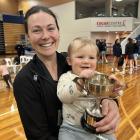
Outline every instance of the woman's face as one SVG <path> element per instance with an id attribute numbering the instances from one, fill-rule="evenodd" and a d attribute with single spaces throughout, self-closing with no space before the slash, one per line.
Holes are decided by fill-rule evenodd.
<path id="1" fill-rule="evenodd" d="M 33 48 L 36 52 L 36 54 L 42 57 L 48 57 L 54 55 L 58 47 L 59 39 L 59 32 L 57 27 L 55 21 L 54 17 L 44 12 L 40 11 L 39 13 L 36 13 L 32 15 L 28 18 L 28 38 Z"/>

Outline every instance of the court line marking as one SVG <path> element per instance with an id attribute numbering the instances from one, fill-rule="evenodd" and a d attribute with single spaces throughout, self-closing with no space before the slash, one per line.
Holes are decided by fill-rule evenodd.
<path id="1" fill-rule="evenodd" d="M 123 105 L 122 99 L 120 97 L 120 105 L 124 114 L 126 117 L 129 123 L 135 132 L 138 137 L 139 139 L 140 137 L 140 136 L 139 132 L 131 120 L 126 111 Z"/>

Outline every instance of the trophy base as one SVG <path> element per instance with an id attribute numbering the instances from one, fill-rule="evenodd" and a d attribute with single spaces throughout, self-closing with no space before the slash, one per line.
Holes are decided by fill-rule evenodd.
<path id="1" fill-rule="evenodd" d="M 81 125 L 83 128 L 85 130 L 91 133 L 98 134 L 98 132 L 96 132 L 96 128 L 94 127 L 93 126 L 94 123 L 99 121 L 103 119 L 105 117 L 100 117 L 92 116 L 86 113 L 87 114 L 84 114 L 81 118 Z"/>

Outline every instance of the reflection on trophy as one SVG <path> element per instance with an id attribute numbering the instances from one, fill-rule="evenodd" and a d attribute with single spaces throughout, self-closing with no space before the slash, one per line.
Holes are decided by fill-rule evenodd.
<path id="1" fill-rule="evenodd" d="M 114 99 L 118 97 L 120 97 L 119 96 L 118 92 L 124 89 L 125 85 L 123 78 L 121 76 L 117 79 L 121 80 L 121 85 L 118 84 L 116 80 L 110 79 L 108 75 L 101 73 L 95 73 L 92 77 L 86 80 L 85 81 L 84 87 L 83 89 L 87 91 L 88 95 L 87 93 L 86 99 L 91 100 L 91 105 L 89 105 L 88 109 L 87 107 L 81 119 L 81 123 L 82 127 L 88 131 L 93 132 L 91 133 L 96 133 L 95 128 L 94 129 L 93 124 L 97 121 L 101 120 L 104 117 L 101 112 L 101 103 L 102 99 L 108 98 L 106 99 Z M 78 82 L 79 81 L 75 81 L 78 85 L 82 87 Z M 94 99 L 94 104 L 93 104 L 92 100 L 93 101 Z M 117 74 L 116 77 L 118 77 Z"/>

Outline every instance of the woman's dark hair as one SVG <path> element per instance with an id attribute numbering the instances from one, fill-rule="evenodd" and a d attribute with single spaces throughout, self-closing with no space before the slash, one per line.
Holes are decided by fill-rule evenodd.
<path id="1" fill-rule="evenodd" d="M 31 8 L 26 12 L 24 20 L 25 32 L 28 33 L 28 19 L 31 15 L 39 12 L 42 11 L 54 17 L 56 24 L 56 25 L 59 31 L 59 28 L 56 16 L 48 7 L 40 5 L 35 5 L 37 6 L 34 6 Z"/>

